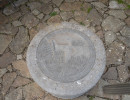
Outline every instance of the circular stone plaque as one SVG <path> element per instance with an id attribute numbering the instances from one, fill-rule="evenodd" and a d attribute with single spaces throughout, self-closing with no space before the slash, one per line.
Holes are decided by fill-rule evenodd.
<path id="1" fill-rule="evenodd" d="M 50 93 L 55 96 L 66 99 L 71 99 L 79 96 L 86 92 L 90 89 L 97 83 L 101 76 L 104 70 L 105 66 L 105 52 L 104 47 L 102 42 L 95 34 L 91 32 L 86 28 L 82 26 L 68 23 L 67 22 L 63 22 L 63 23 L 50 26 L 49 26 L 45 29 L 40 31 L 34 38 L 31 42 L 28 49 L 27 54 L 27 64 L 30 72 L 33 78 L 42 88 Z"/>

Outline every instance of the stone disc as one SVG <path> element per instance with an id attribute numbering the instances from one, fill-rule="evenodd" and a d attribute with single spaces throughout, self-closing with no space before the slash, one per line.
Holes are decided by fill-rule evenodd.
<path id="1" fill-rule="evenodd" d="M 104 70 L 105 66 L 105 52 L 104 47 L 102 42 L 95 34 L 91 32 L 86 28 L 82 26 L 69 23 L 65 22 L 63 22 L 63 23 L 50 26 L 45 29 L 40 31 L 34 38 L 31 42 L 28 49 L 27 54 L 27 62 L 29 70 L 33 78 L 42 88 L 55 96 L 62 98 L 70 99 L 71 98 L 77 97 L 86 92 L 90 89 L 97 83 L 101 76 Z"/>

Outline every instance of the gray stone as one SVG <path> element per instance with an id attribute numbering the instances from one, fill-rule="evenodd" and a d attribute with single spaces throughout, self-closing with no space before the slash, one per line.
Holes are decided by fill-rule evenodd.
<path id="1" fill-rule="evenodd" d="M 129 62 L 130 56 L 130 49 L 127 49 L 125 55 L 125 64 L 127 67 L 130 66 L 130 60 Z"/>
<path id="2" fill-rule="evenodd" d="M 96 9 L 92 9 L 88 15 L 87 14 L 87 18 L 91 21 L 93 21 L 91 22 L 95 25 L 100 25 L 102 21 L 102 17 L 101 16 L 97 11 Z"/>
<path id="3" fill-rule="evenodd" d="M 125 23 L 118 19 L 111 16 L 108 16 L 104 21 L 103 19 L 102 26 L 106 32 L 108 30 L 115 32 L 121 31 L 120 30 L 125 24 Z"/>
<path id="4" fill-rule="evenodd" d="M 61 16 L 63 20 L 67 20 L 73 17 L 73 13 L 71 12 L 61 12 L 60 15 Z"/>
<path id="5" fill-rule="evenodd" d="M 5 96 L 5 100 L 22 100 L 23 99 L 22 94 L 22 88 L 20 88 L 22 87 L 18 88 L 12 91 L 8 94 Z"/>
<path id="6" fill-rule="evenodd" d="M 8 22 L 8 17 L 2 14 L 2 12 L 0 12 L 0 24 L 2 25 Z"/>
<path id="7" fill-rule="evenodd" d="M 43 3 L 40 11 L 44 13 L 45 14 L 50 14 L 52 11 L 52 6 L 49 4 L 47 4 Z"/>
<path id="8" fill-rule="evenodd" d="M 10 19 L 11 21 L 20 20 L 18 19 L 22 16 L 21 12 L 17 12 L 10 15 Z"/>
<path id="9" fill-rule="evenodd" d="M 14 35 L 18 32 L 18 28 L 16 27 L 14 27 L 10 24 L 6 24 L 4 25 L 0 25 L 0 33 L 3 33 L 9 35 Z"/>
<path id="10" fill-rule="evenodd" d="M 12 41 L 12 37 L 7 35 L 0 34 L 0 54 L 4 54 L 3 53 L 8 46 L 11 41 Z"/>
<path id="11" fill-rule="evenodd" d="M 111 31 L 107 31 L 106 33 L 105 31 L 105 41 L 106 45 L 108 45 L 112 43 L 116 38 L 116 34 Z"/>
<path id="12" fill-rule="evenodd" d="M 5 68 L 1 69 L 0 70 L 0 79 L 7 71 L 7 69 Z"/>
<path id="13" fill-rule="evenodd" d="M 112 80 L 117 80 L 118 75 L 117 72 L 116 67 L 110 67 L 106 73 L 102 76 L 103 79 Z"/>
<path id="14" fill-rule="evenodd" d="M 13 21 L 12 23 L 14 27 L 21 26 L 23 24 L 19 21 Z"/>
<path id="15" fill-rule="evenodd" d="M 40 12 L 36 9 L 35 9 L 31 12 L 35 15 L 38 15 Z"/>
<path id="16" fill-rule="evenodd" d="M 54 8 L 53 12 L 56 12 L 58 15 L 60 12 L 59 8 Z"/>
<path id="17" fill-rule="evenodd" d="M 22 25 L 20 28 L 19 26 L 19 31 L 13 40 L 10 44 L 9 47 L 13 53 L 19 54 L 22 53 L 25 48 L 29 43 L 29 38 L 27 29 L 25 29 Z"/>
<path id="18" fill-rule="evenodd" d="M 106 6 L 107 4 L 108 6 L 109 0 L 99 0 L 99 2 L 101 2 L 105 4 Z"/>
<path id="19" fill-rule="evenodd" d="M 22 55 L 17 55 L 17 60 L 21 60 L 22 59 Z"/>
<path id="20" fill-rule="evenodd" d="M 93 5 L 97 8 L 104 10 L 108 7 L 101 2 L 92 2 L 91 4 Z"/>
<path id="21" fill-rule="evenodd" d="M 109 15 L 111 15 L 117 18 L 124 19 L 127 17 L 124 12 L 123 10 L 110 10 L 108 11 Z"/>
<path id="22" fill-rule="evenodd" d="M 49 15 L 45 15 L 45 16 L 42 21 L 42 23 L 43 23 L 48 20 L 51 16 Z"/>
<path id="23" fill-rule="evenodd" d="M 124 28 L 120 31 L 122 35 L 126 37 L 130 37 L 130 28 L 126 26 L 124 27 L 122 27 Z"/>
<path id="24" fill-rule="evenodd" d="M 22 23 L 23 24 L 30 29 L 31 28 L 35 26 L 39 23 L 39 19 L 38 19 L 33 15 L 29 13 L 29 14 L 24 15 L 24 16 L 21 21 Z"/>
<path id="25" fill-rule="evenodd" d="M 104 79 L 100 79 L 96 86 L 93 88 L 87 93 L 85 94 L 92 95 L 100 97 L 107 98 L 114 100 L 120 100 L 120 96 L 118 95 L 104 94 L 103 91 L 103 87 L 107 85 L 110 85 L 110 83 L 107 83 L 109 82 L 102 80 Z"/>
<path id="26" fill-rule="evenodd" d="M 122 98 L 122 100 L 130 100 L 130 95 L 123 95 Z"/>
<path id="27" fill-rule="evenodd" d="M 130 37 L 128 37 L 118 36 L 118 39 L 122 41 L 127 47 L 130 47 Z"/>
<path id="28" fill-rule="evenodd" d="M 114 42 L 107 48 L 106 53 L 106 58 L 107 60 L 106 61 L 107 65 L 114 64 L 121 64 L 123 61 L 123 56 L 125 48 L 125 46 L 121 43 L 117 41 Z"/>
<path id="29" fill-rule="evenodd" d="M 24 3 L 28 2 L 28 0 L 18 0 L 14 2 L 15 6 L 18 7 L 21 5 L 26 4 Z"/>
<path id="30" fill-rule="evenodd" d="M 31 2 L 27 4 L 27 7 L 28 5 L 31 11 L 35 9 L 40 10 L 41 6 L 42 6 L 40 2 Z"/>
<path id="31" fill-rule="evenodd" d="M 130 27 L 130 17 L 128 17 L 125 21 L 128 26 Z"/>
<path id="32" fill-rule="evenodd" d="M 20 9 L 22 13 L 22 14 L 26 14 L 30 12 L 28 7 L 26 5 L 22 5 L 21 7 L 20 5 Z"/>
<path id="33" fill-rule="evenodd" d="M 16 60 L 16 56 L 8 52 L 8 53 L 3 54 L 0 58 L 0 68 L 5 68 L 14 61 Z"/>
<path id="34" fill-rule="evenodd" d="M 4 96 L 8 90 L 16 77 L 16 73 L 14 72 L 10 73 L 6 73 L 3 77 L 3 79 L 2 86 L 3 84 L 2 93 Z"/>
<path id="35" fill-rule="evenodd" d="M 49 24 L 60 23 L 61 21 L 61 17 L 58 15 L 54 16 L 52 16 L 47 22 L 47 24 L 51 25 Z"/>
<path id="36" fill-rule="evenodd" d="M 91 2 L 96 1 L 98 0 L 84 0 L 87 2 Z"/>
<path id="37" fill-rule="evenodd" d="M 52 0 L 39 0 L 44 3 L 48 3 Z"/>
<path id="38" fill-rule="evenodd" d="M 52 1 L 56 6 L 60 6 L 63 1 L 64 0 L 52 0 Z"/>
<path id="39" fill-rule="evenodd" d="M 3 11 L 4 14 L 7 15 L 7 16 L 12 14 L 16 12 L 17 11 L 19 10 L 13 7 L 15 6 L 10 5 L 6 7 L 5 7 Z"/>
<path id="40" fill-rule="evenodd" d="M 110 1 L 109 4 L 109 8 L 114 9 L 125 9 L 125 6 L 122 4 L 118 4 L 118 2 L 116 1 Z"/>
<path id="41" fill-rule="evenodd" d="M 125 12 L 129 17 L 130 15 L 130 9 L 126 9 Z"/>
<path id="42" fill-rule="evenodd" d="M 86 16 L 87 18 L 87 13 L 83 11 L 75 11 L 74 13 L 74 17 L 77 22 L 82 22 L 86 20 L 87 20 Z"/>
<path id="43" fill-rule="evenodd" d="M 44 14 L 42 13 L 38 15 L 37 18 L 42 19 L 44 16 Z"/>
<path id="44" fill-rule="evenodd" d="M 64 0 L 67 2 L 74 2 L 76 0 Z"/>
<path id="45" fill-rule="evenodd" d="M 119 78 L 121 83 L 125 83 L 126 81 L 129 77 L 128 70 L 127 72 L 127 67 L 125 65 L 121 65 L 117 67 Z"/>

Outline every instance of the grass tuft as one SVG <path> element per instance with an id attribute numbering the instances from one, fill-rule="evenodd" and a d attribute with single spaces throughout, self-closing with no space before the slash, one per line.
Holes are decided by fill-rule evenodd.
<path id="1" fill-rule="evenodd" d="M 52 16 L 58 15 L 57 14 L 57 12 L 53 12 L 49 15 Z"/>
<path id="2" fill-rule="evenodd" d="M 89 14 L 92 9 L 91 6 L 90 9 L 89 7 L 87 11 Z"/>

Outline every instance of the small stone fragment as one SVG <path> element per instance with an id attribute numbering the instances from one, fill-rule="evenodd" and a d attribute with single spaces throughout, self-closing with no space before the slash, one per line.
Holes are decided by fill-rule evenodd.
<path id="1" fill-rule="evenodd" d="M 55 23 L 60 23 L 61 21 L 61 17 L 58 15 L 54 16 L 53 16 L 47 21 L 47 25 L 48 23 L 49 25 Z"/>
<path id="2" fill-rule="evenodd" d="M 71 12 L 61 12 L 60 15 L 61 16 L 63 20 L 67 20 L 73 17 L 73 13 Z"/>
<path id="3" fill-rule="evenodd" d="M 22 55 L 17 55 L 17 60 L 21 60 L 22 59 Z"/>
<path id="4" fill-rule="evenodd" d="M 12 13 L 14 14 L 10 15 L 10 19 L 14 21 L 19 19 L 22 15 L 21 12 L 15 12 L 17 13 Z"/>
<path id="5" fill-rule="evenodd" d="M 109 15 L 111 15 L 117 18 L 124 19 L 127 17 L 124 12 L 123 10 L 109 10 L 108 14 L 109 12 Z"/>
<path id="6" fill-rule="evenodd" d="M 1 25 L 7 23 L 8 21 L 8 17 L 6 17 L 6 16 L 1 13 L 3 12 L 0 12 L 0 23 Z"/>
<path id="7" fill-rule="evenodd" d="M 109 16 L 102 22 L 102 26 L 105 30 L 105 31 L 109 30 L 115 32 L 121 31 L 120 30 L 125 24 L 125 23 L 118 19 L 111 16 Z"/>
<path id="8" fill-rule="evenodd" d="M 40 12 L 36 9 L 35 9 L 31 12 L 35 15 L 38 15 Z"/>
<path id="9" fill-rule="evenodd" d="M 2 86 L 3 84 L 2 93 L 4 96 L 10 87 L 12 83 L 16 77 L 16 73 L 14 72 L 10 73 L 6 73 L 3 77 L 3 79 Z"/>
<path id="10" fill-rule="evenodd" d="M 122 27 L 124 28 L 120 31 L 122 35 L 126 37 L 130 37 L 130 28 L 126 26 L 124 27 Z"/>
<path id="11" fill-rule="evenodd" d="M 125 21 L 128 26 L 130 27 L 130 17 L 128 17 Z"/>
<path id="12" fill-rule="evenodd" d="M 28 70 L 26 62 L 23 60 L 19 60 L 12 63 L 12 64 L 15 69 L 19 70 L 21 75 L 28 78 L 31 78 L 30 74 Z"/>
<path id="13" fill-rule="evenodd" d="M 21 5 L 26 4 L 24 3 L 28 2 L 28 0 L 18 0 L 14 2 L 15 6 L 18 7 Z"/>
<path id="14" fill-rule="evenodd" d="M 101 77 L 104 79 L 113 80 L 117 80 L 117 72 L 116 67 L 112 67 L 110 68 L 109 68 L 107 72 Z"/>
<path id="15" fill-rule="evenodd" d="M 125 6 L 122 4 L 118 4 L 118 2 L 116 1 L 110 1 L 109 4 L 109 8 L 114 9 L 125 9 Z"/>
<path id="16" fill-rule="evenodd" d="M 121 65 L 117 67 L 118 72 L 120 81 L 121 83 L 125 83 L 125 82 L 129 77 L 129 75 L 127 71 L 127 67 L 125 65 Z"/>
<path id="17" fill-rule="evenodd" d="M 13 71 L 13 69 L 11 65 L 10 64 L 7 68 L 8 71 L 11 72 Z"/>
<path id="18" fill-rule="evenodd" d="M 52 1 L 56 6 L 60 6 L 63 1 L 64 0 L 52 0 Z"/>
<path id="19" fill-rule="evenodd" d="M 42 19 L 44 16 L 44 14 L 42 13 L 38 15 L 37 18 Z"/>
<path id="20" fill-rule="evenodd" d="M 21 26 L 23 24 L 19 21 L 16 21 L 12 22 L 12 23 L 14 27 Z"/>
<path id="21" fill-rule="evenodd" d="M 19 26 L 19 31 L 11 43 L 10 43 L 9 47 L 11 50 L 13 52 L 17 54 L 18 54 L 22 53 L 24 49 L 29 43 L 29 38 L 27 29 L 25 29 L 22 25 L 20 28 Z"/>
<path id="22" fill-rule="evenodd" d="M 30 14 L 27 14 L 23 17 L 21 21 L 22 23 L 23 24 L 30 29 L 31 28 L 35 26 L 39 23 L 39 20 L 33 15 L 29 13 Z"/>
<path id="23" fill-rule="evenodd" d="M 104 35 L 103 31 L 101 30 L 96 33 L 100 38 L 101 39 L 103 39 Z"/>
<path id="24" fill-rule="evenodd" d="M 5 68 L 1 69 L 0 70 L 0 79 L 7 71 L 7 69 Z"/>
<path id="25" fill-rule="evenodd" d="M 32 83 L 23 87 L 23 96 L 24 96 L 25 100 L 32 100 L 32 99 L 36 99 L 37 100 L 38 98 L 42 98 L 45 94 L 45 92 L 36 83 Z M 49 100 L 53 100 L 53 99 L 49 99 Z M 46 99 L 45 100 L 46 100 Z M 48 100 L 48 99 L 47 99 Z"/>
<path id="26" fill-rule="evenodd" d="M 22 5 L 21 7 L 20 5 L 20 9 L 23 15 L 24 14 L 30 13 L 29 9 L 26 5 Z"/>
<path id="27" fill-rule="evenodd" d="M 40 10 L 41 6 L 42 6 L 40 2 L 31 2 L 26 5 L 29 6 L 30 10 L 33 11 L 35 9 Z"/>
<path id="28" fill-rule="evenodd" d="M 113 64 L 117 64 L 117 65 L 122 63 L 123 61 L 123 56 L 125 48 L 125 46 L 123 45 L 124 44 L 117 41 L 115 41 L 107 48 L 106 53 L 106 61 L 107 65 Z"/>
<path id="29" fill-rule="evenodd" d="M 30 38 L 30 40 L 32 40 L 34 36 L 38 33 L 38 30 L 35 28 L 33 28 L 29 30 Z"/>
<path id="30" fill-rule="evenodd" d="M 87 13 L 83 11 L 75 11 L 74 13 L 74 17 L 77 22 L 82 22 L 86 20 L 87 20 L 86 16 L 87 18 Z"/>
<path id="31" fill-rule="evenodd" d="M 107 31 L 106 33 L 105 31 L 105 41 L 106 45 L 108 45 L 112 43 L 116 38 L 116 34 L 111 31 Z"/>
<path id="32" fill-rule="evenodd" d="M 12 41 L 12 37 L 7 35 L 0 34 L 0 54 L 4 54 L 3 53 L 8 46 L 11 41 Z"/>
<path id="33" fill-rule="evenodd" d="M 12 54 L 9 52 L 5 53 L 0 57 L 0 68 L 5 68 L 14 61 L 16 60 L 16 56 Z"/>
<path id="34" fill-rule="evenodd" d="M 43 3 L 41 9 L 39 10 L 45 14 L 50 14 L 52 11 L 52 6 L 49 4 L 47 4 Z"/>
<path id="35" fill-rule="evenodd" d="M 19 87 L 27 84 L 33 82 L 31 80 L 24 78 L 20 76 L 17 76 L 17 77 L 13 83 L 12 86 L 15 87 Z"/>
<path id="36" fill-rule="evenodd" d="M 5 96 L 5 100 L 22 100 L 23 99 L 22 96 L 22 88 L 20 88 L 22 87 L 18 88 L 12 91 L 8 94 Z"/>
<path id="37" fill-rule="evenodd" d="M 127 47 L 130 47 L 130 37 L 126 37 L 118 36 L 118 39 L 124 43 Z"/>
<path id="38" fill-rule="evenodd" d="M 3 11 L 4 14 L 7 15 L 7 16 L 12 14 L 16 12 L 18 9 L 14 8 L 12 5 L 8 5 L 10 6 L 5 7 Z"/>

